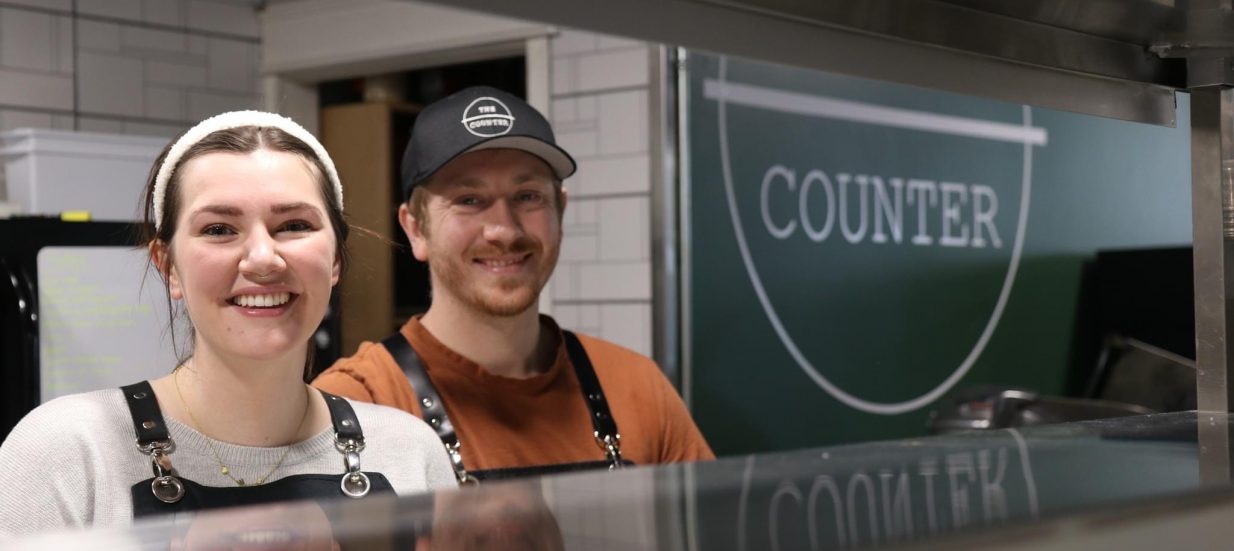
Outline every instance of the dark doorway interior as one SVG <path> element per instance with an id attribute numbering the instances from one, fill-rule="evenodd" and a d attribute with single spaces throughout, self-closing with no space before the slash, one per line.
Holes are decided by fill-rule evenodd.
<path id="1" fill-rule="evenodd" d="M 393 229 L 389 237 L 397 244 L 391 248 L 393 276 L 391 289 L 374 289 L 378 293 L 387 293 L 395 304 L 392 323 L 394 327 L 401 326 L 410 317 L 427 311 L 430 299 L 430 287 L 428 267 L 411 256 L 408 241 L 397 222 L 397 209 L 402 200 L 401 184 L 398 180 L 399 168 L 417 113 L 423 106 L 469 86 L 478 85 L 491 86 L 525 98 L 526 94 L 526 65 L 524 56 L 514 57 L 427 68 L 387 75 L 331 81 L 319 85 L 320 106 L 324 109 L 329 107 L 372 102 L 390 103 L 389 155 L 374 155 L 386 159 L 392 164 L 387 198 Z M 355 350 L 341 350 L 343 357 L 352 354 Z M 344 307 L 341 315 L 359 315 L 350 312 Z M 382 336 L 372 335 L 365 340 L 377 340 Z"/>

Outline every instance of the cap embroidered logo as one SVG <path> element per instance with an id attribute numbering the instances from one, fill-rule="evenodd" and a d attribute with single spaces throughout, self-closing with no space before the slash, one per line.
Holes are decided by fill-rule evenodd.
<path id="1" fill-rule="evenodd" d="M 505 104 L 493 97 L 480 97 L 471 102 L 464 111 L 462 122 L 465 129 L 472 134 L 481 137 L 492 137 L 504 135 L 509 132 L 513 127 L 515 119 Z"/>

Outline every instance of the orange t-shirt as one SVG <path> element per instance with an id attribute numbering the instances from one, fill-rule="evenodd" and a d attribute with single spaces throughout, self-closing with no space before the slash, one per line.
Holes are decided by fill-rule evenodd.
<path id="1" fill-rule="evenodd" d="M 605 455 L 595 441 L 589 412 L 562 341 L 551 369 L 523 380 L 495 375 L 445 346 L 414 317 L 402 329 L 438 392 L 460 441 L 463 461 L 469 471 L 605 460 Z M 605 395 L 620 434 L 622 457 L 637 464 L 647 464 L 714 459 L 714 455 L 677 394 L 652 359 L 606 341 L 579 334 Z M 316 388 L 348 398 L 395 407 L 422 416 L 416 394 L 396 361 L 380 343 L 364 342 L 354 356 L 341 359 L 312 382 Z M 549 316 L 540 316 L 546 330 L 561 331 Z"/>

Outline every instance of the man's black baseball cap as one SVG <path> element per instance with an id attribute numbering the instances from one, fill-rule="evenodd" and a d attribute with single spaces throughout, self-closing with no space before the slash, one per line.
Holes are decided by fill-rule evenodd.
<path id="1" fill-rule="evenodd" d="M 559 179 L 565 179 L 575 172 L 576 164 L 570 155 L 556 144 L 551 126 L 541 114 L 518 97 L 491 87 L 475 85 L 426 106 L 418 115 L 411 132 L 411 138 L 403 157 L 401 171 L 404 201 L 410 197 L 412 190 L 452 160 L 466 153 L 483 149 L 507 148 L 521 150 L 539 157 L 550 167 Z"/>

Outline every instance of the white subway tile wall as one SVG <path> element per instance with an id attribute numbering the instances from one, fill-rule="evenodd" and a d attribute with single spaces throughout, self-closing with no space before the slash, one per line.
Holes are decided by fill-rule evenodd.
<path id="1" fill-rule="evenodd" d="M 79 14 L 139 21 L 142 17 L 142 0 L 77 0 L 77 9 Z"/>
<path id="2" fill-rule="evenodd" d="M 652 352 L 652 319 L 650 207 L 651 178 L 650 125 L 651 45 L 637 41 L 568 29 L 551 38 L 551 118 L 559 141 L 578 161 L 579 171 L 565 183 L 570 198 L 563 222 L 564 239 L 560 259 L 551 284 L 553 315 L 563 327 L 604 338 L 649 356 Z"/>
<path id="3" fill-rule="evenodd" d="M 57 18 L 44 13 L 12 9 L 6 9 L 0 23 L 0 65 L 13 68 L 47 72 L 58 69 L 57 56 L 59 42 Z"/>
<path id="4" fill-rule="evenodd" d="M 65 51 L 64 34 L 72 29 L 70 18 L 41 11 L 28 10 L 18 7 L 0 7 L 0 107 L 9 110 L 18 110 L 22 107 L 30 107 L 33 112 L 54 109 L 71 109 L 73 102 L 72 51 Z"/>
<path id="5" fill-rule="evenodd" d="M 73 78 L 70 74 L 35 72 L 7 69 L 0 66 L 0 106 L 12 110 L 27 110 L 41 112 L 48 110 L 71 111 L 73 104 Z M 9 128 L 0 128 L 1 131 Z"/>
<path id="6" fill-rule="evenodd" d="M 650 259 L 650 199 L 646 197 L 624 197 L 622 198 L 602 199 L 604 206 L 599 211 L 599 222 L 595 225 L 599 239 L 599 259 L 605 261 L 644 261 Z"/>
<path id="7" fill-rule="evenodd" d="M 628 347 L 636 350 L 645 349 L 650 350 L 652 343 L 651 325 L 649 321 L 652 314 L 650 304 L 606 304 L 599 307 L 599 336 L 612 342 L 627 343 Z"/>
<path id="8" fill-rule="evenodd" d="M 563 239 L 559 262 L 568 262 L 576 264 L 582 262 L 593 262 L 597 259 L 600 240 L 597 234 L 581 229 L 566 233 Z"/>
<path id="9" fill-rule="evenodd" d="M 70 0 L 6 0 L 0 11 L 0 132 L 22 126 L 172 136 L 199 119 L 227 110 L 258 106 L 259 23 L 253 4 L 242 0 L 78 0 L 75 14 Z M 579 173 L 565 183 L 570 192 L 561 260 L 552 284 L 553 308 L 564 326 L 606 338 L 650 356 L 652 349 L 651 321 L 650 202 L 650 46 L 645 43 L 566 29 L 550 41 L 552 81 L 550 115 L 562 143 L 579 161 Z"/>
<path id="10" fill-rule="evenodd" d="M 597 135 L 600 150 L 607 155 L 622 154 L 644 154 L 648 152 L 649 134 L 649 121 L 648 92 L 644 90 L 604 94 L 596 98 L 597 110 Z"/>
<path id="11" fill-rule="evenodd" d="M 120 26 L 113 23 L 97 21 L 93 21 L 86 19 L 78 19 L 77 46 L 87 50 L 102 52 L 119 52 L 121 48 L 120 43 Z"/>
<path id="12" fill-rule="evenodd" d="M 222 111 L 258 107 L 259 22 L 254 2 L 247 0 L 77 0 L 76 4 L 70 0 L 6 0 L 0 10 L 0 131 L 23 127 L 34 127 L 173 136 L 197 120 Z"/>
<path id="13" fill-rule="evenodd" d="M 589 56 L 575 57 L 578 91 L 598 91 L 608 89 L 637 86 L 645 86 L 649 84 L 650 76 L 650 57 L 646 46 L 640 44 L 633 47 L 623 47 L 615 51 L 605 51 Z"/>
<path id="14" fill-rule="evenodd" d="M 66 11 L 71 10 L 72 0 L 4 0 L 7 5 L 24 6 L 46 10 Z"/>
<path id="15" fill-rule="evenodd" d="M 145 91 L 145 116 L 159 119 L 182 120 L 186 112 L 184 95 L 177 89 L 169 87 L 153 86 L 146 86 Z"/>
<path id="16" fill-rule="evenodd" d="M 143 60 L 120 55 L 81 51 L 78 57 L 77 79 L 79 92 L 78 101 L 79 111 L 83 113 L 115 115 L 125 117 L 142 117 L 144 109 L 144 93 Z"/>
<path id="17" fill-rule="evenodd" d="M 0 109 L 0 128 L 7 127 L 13 128 L 24 127 L 51 128 L 53 124 L 53 118 L 51 114 L 44 113 L 8 110 Z"/>
<path id="18" fill-rule="evenodd" d="M 578 174 L 569 181 L 570 189 L 578 197 L 640 194 L 650 195 L 650 157 L 646 152 L 625 154 L 608 157 L 585 157 L 578 160 L 579 167 Z"/>
<path id="19" fill-rule="evenodd" d="M 248 0 L 183 0 L 187 5 L 187 16 L 186 21 L 191 29 L 254 38 L 260 37 L 260 25 L 252 2 Z M 148 2 L 155 2 L 164 0 L 144 0 Z"/>
<path id="20" fill-rule="evenodd" d="M 207 78 L 207 68 L 200 65 L 173 62 L 147 61 L 144 66 L 145 70 L 145 82 L 149 85 L 166 85 L 174 87 L 205 87 Z"/>
<path id="21" fill-rule="evenodd" d="M 183 2 L 176 1 L 156 0 L 144 0 L 142 3 L 142 20 L 153 23 L 170 26 L 183 26 L 185 21 L 184 17 L 186 9 Z"/>
<path id="22" fill-rule="evenodd" d="M 83 131 L 92 132 L 119 133 L 123 133 L 124 129 L 124 124 L 121 120 L 113 119 L 102 119 L 84 116 L 78 117 L 78 129 Z"/>
<path id="23" fill-rule="evenodd" d="M 651 291 L 650 279 L 651 267 L 650 261 L 628 261 L 624 262 L 603 261 L 594 263 L 579 263 L 577 277 L 578 300 L 602 303 L 612 301 L 650 303 Z"/>

